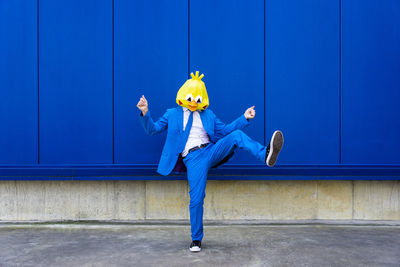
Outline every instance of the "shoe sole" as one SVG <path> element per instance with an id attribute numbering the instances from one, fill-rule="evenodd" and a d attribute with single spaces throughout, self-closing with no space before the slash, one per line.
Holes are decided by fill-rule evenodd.
<path id="1" fill-rule="evenodd" d="M 275 131 L 271 139 L 270 144 L 270 151 L 266 161 L 266 163 L 269 167 L 273 167 L 275 164 L 277 160 L 277 158 L 283 146 L 284 139 L 283 138 L 283 134 L 281 131 L 277 130 L 278 131 Z"/>
<path id="2" fill-rule="evenodd" d="M 201 250 L 201 248 L 196 246 L 193 247 L 188 249 L 192 252 L 200 252 Z"/>

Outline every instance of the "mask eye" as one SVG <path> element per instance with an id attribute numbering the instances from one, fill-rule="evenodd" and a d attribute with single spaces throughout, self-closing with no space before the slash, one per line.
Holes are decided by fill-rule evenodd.
<path id="1" fill-rule="evenodd" d="M 193 98 L 192 94 L 188 94 L 185 99 L 190 102 L 192 102 L 194 98 Z"/>
<path id="2" fill-rule="evenodd" d="M 197 104 L 203 103 L 202 102 L 202 97 L 199 95 L 198 95 L 195 100 Z"/>

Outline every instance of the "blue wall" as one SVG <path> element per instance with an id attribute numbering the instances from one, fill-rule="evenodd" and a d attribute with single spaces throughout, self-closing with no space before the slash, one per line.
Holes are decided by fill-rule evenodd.
<path id="1" fill-rule="evenodd" d="M 154 175 L 166 134 L 153 137 L 146 136 L 139 122 L 136 103 L 143 93 L 147 98 L 155 120 L 168 108 L 175 106 L 176 92 L 193 70 L 203 72 L 210 99 L 210 107 L 224 122 L 230 122 L 252 105 L 256 106 L 257 115 L 245 132 L 263 144 L 277 128 L 285 133 L 285 145 L 276 168 L 267 169 L 244 152 L 238 151 L 233 159 L 215 174 L 237 179 L 233 175 L 249 176 L 255 179 L 295 179 L 300 174 L 339 179 L 384 176 L 395 178 L 400 176 L 400 4 L 398 0 L 354 0 L 342 1 L 282 0 L 178 1 L 83 0 L 15 0 L 0 2 L 0 179 L 28 179 L 33 176 L 45 179 L 76 179 L 77 175 L 83 179 L 100 179 L 104 177 L 115 179 L 145 179 Z"/>

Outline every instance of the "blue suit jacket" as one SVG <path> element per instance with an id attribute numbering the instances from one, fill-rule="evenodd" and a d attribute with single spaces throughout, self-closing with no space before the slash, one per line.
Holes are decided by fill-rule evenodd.
<path id="1" fill-rule="evenodd" d="M 183 109 L 179 105 L 179 107 L 168 109 L 162 117 L 155 122 L 152 120 L 149 110 L 144 117 L 140 112 L 140 117 L 141 123 L 148 135 L 155 135 L 167 129 L 167 136 L 159 163 L 157 172 L 163 175 L 169 175 L 174 168 L 180 154 L 183 150 L 187 141 L 187 136 L 185 139 L 183 128 Z M 205 110 L 200 112 L 200 117 L 205 130 L 209 136 L 212 143 L 216 142 L 221 138 L 235 130 L 243 128 L 249 124 L 249 121 L 242 115 L 231 123 L 227 125 L 220 121 L 210 109 Z"/>

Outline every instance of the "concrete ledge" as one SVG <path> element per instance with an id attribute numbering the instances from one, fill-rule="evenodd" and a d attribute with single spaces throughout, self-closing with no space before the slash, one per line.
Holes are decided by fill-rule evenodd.
<path id="1" fill-rule="evenodd" d="M 204 220 L 219 221 L 255 220 L 268 221 L 311 221 L 315 220 L 364 221 L 400 221 L 400 181 L 338 181 L 332 180 L 286 181 L 218 181 L 212 180 L 207 182 L 206 194 L 204 206 Z M 137 221 L 162 220 L 188 220 L 189 193 L 190 189 L 186 180 L 181 181 L 0 181 L 0 221 Z"/>

